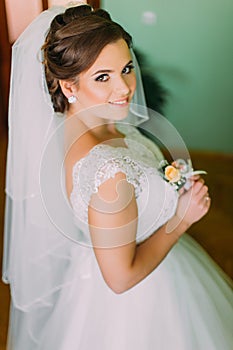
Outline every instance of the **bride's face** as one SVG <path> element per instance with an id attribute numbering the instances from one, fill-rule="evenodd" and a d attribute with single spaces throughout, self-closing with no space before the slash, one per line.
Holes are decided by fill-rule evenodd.
<path id="1" fill-rule="evenodd" d="M 93 106 L 106 104 L 113 107 L 118 110 L 122 110 L 128 107 L 134 93 L 136 86 L 136 78 L 134 68 L 130 51 L 124 39 L 121 39 L 113 43 L 106 45 L 92 66 L 87 71 L 83 72 L 79 75 L 78 83 L 75 87 L 76 91 L 74 92 L 77 98 L 77 103 L 73 105 L 76 110 L 77 111 L 89 108 Z"/>

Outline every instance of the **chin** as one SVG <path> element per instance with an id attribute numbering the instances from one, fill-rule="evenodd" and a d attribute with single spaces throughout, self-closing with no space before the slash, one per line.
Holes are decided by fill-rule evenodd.
<path id="1" fill-rule="evenodd" d="M 108 120 L 117 121 L 122 120 L 126 118 L 128 114 L 130 105 L 129 103 L 126 103 L 122 105 L 118 105 L 109 103 L 105 103 L 107 104 L 99 105 L 95 106 L 91 108 L 93 114 L 97 117 Z"/>
<path id="2" fill-rule="evenodd" d="M 109 104 L 109 110 L 110 118 L 108 119 L 119 121 L 117 120 L 122 120 L 126 118 L 129 112 L 129 103 L 125 103 L 124 105 L 119 105 Z"/>

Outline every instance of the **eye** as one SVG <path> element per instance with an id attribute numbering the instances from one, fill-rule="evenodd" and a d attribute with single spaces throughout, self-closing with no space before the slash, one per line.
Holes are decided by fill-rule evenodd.
<path id="1" fill-rule="evenodd" d="M 122 71 L 122 74 L 130 74 L 133 69 L 134 69 L 134 65 L 132 64 L 128 64 L 130 65 L 125 66 Z"/>
<path id="2" fill-rule="evenodd" d="M 102 74 L 98 76 L 95 80 L 95 81 L 106 82 L 109 80 L 109 75 L 107 74 Z"/>

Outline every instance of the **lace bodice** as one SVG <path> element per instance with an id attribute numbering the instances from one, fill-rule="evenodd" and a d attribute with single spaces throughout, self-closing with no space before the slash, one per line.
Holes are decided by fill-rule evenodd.
<path id="1" fill-rule="evenodd" d="M 164 181 L 157 169 L 159 164 L 163 157 L 157 146 L 150 140 L 145 137 L 134 127 L 127 125 L 121 125 L 118 129 L 125 135 L 124 140 L 126 147 L 115 147 L 105 144 L 100 144 L 94 147 L 85 157 L 80 159 L 73 167 L 73 188 L 70 199 L 74 210 L 76 224 L 84 233 L 86 243 L 90 240 L 88 228 L 88 206 L 92 194 L 97 192 L 100 185 L 110 178 L 115 176 L 119 172 L 125 173 L 127 181 L 134 186 L 136 199 L 138 208 L 138 222 L 137 241 L 139 242 L 145 239 L 168 220 L 174 213 L 176 206 L 178 196 L 170 184 Z"/>

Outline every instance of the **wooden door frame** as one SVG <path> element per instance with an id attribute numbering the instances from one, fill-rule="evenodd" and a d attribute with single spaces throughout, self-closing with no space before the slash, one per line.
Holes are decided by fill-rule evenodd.
<path id="1" fill-rule="evenodd" d="M 6 12 L 5 1 L 0 1 L 0 16 L 1 24 L 0 47 L 0 87 L 1 91 L 0 96 L 0 131 L 1 131 L 7 128 L 7 117 L 9 90 L 10 73 L 11 51 L 11 45 L 9 41 Z"/>
<path id="2" fill-rule="evenodd" d="M 42 6 L 43 10 L 44 10 L 48 9 L 48 0 L 42 0 Z"/>
<path id="3" fill-rule="evenodd" d="M 88 3 L 89 4 L 95 9 L 101 8 L 100 7 L 100 0 L 89 0 Z"/>

